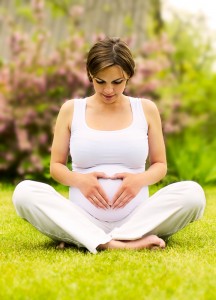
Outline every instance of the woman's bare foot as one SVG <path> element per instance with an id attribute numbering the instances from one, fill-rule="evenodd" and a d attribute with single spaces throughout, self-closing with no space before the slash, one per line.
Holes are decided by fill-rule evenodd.
<path id="1" fill-rule="evenodd" d="M 158 249 L 164 249 L 166 245 L 165 244 L 164 240 L 160 238 L 155 235 L 151 235 L 136 240 L 128 241 L 111 240 L 111 241 L 105 244 L 102 244 L 97 247 L 98 250 L 113 249 L 132 249 L 136 250 L 145 249 L 149 249 L 153 250 Z"/>
<path id="2" fill-rule="evenodd" d="M 65 248 L 65 242 L 60 242 L 56 247 L 56 249 L 60 249 L 61 250 Z"/>

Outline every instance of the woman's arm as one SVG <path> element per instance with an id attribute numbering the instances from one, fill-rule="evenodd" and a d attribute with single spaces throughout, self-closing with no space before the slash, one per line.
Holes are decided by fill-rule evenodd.
<path id="1" fill-rule="evenodd" d="M 73 101 L 72 100 L 65 102 L 62 106 L 60 110 L 57 118 L 54 132 L 54 136 L 51 150 L 50 173 L 53 179 L 62 184 L 68 186 L 74 185 L 76 179 L 76 175 L 72 174 L 72 172 L 66 166 L 68 158 L 69 149 L 70 133 L 70 125 L 73 115 Z"/>
<path id="2" fill-rule="evenodd" d="M 143 175 L 144 182 L 147 183 L 144 185 L 151 185 L 159 181 L 166 175 L 167 169 L 166 153 L 164 140 L 163 135 L 160 115 L 157 107 L 152 101 L 148 100 L 143 100 L 142 105 L 143 103 L 143 109 L 147 120 L 148 126 L 148 132 L 149 154 L 149 161 L 150 165 L 148 169 Z"/>
<path id="3" fill-rule="evenodd" d="M 113 201 L 113 208 L 118 208 L 123 207 L 133 199 L 138 193 L 142 187 L 154 184 L 161 180 L 166 174 L 167 170 L 166 156 L 165 145 L 162 130 L 161 119 L 158 110 L 156 106 L 152 101 L 148 100 L 143 100 L 142 103 L 144 112 L 147 120 L 148 126 L 149 157 L 150 166 L 145 172 L 136 174 L 126 173 L 120 173 L 116 174 L 113 178 L 123 179 L 122 185 L 115 195 Z"/>
<path id="4" fill-rule="evenodd" d="M 70 138 L 71 132 L 70 134 L 71 128 L 70 128 L 73 115 L 73 100 L 70 100 L 63 104 L 58 115 L 55 127 L 54 136 L 51 150 L 50 173 L 53 179 L 62 184 L 68 186 L 78 187 L 83 194 L 91 203 L 97 207 L 108 208 L 109 206 L 108 204 L 109 200 L 107 196 L 100 185 L 99 186 L 98 178 L 108 178 L 105 174 L 101 172 L 95 172 L 87 174 L 83 174 L 75 172 L 70 171 L 66 165 L 68 159 Z"/>

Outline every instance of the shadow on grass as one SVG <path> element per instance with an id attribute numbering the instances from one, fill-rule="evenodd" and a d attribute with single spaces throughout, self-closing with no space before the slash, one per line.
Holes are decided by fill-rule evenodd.
<path id="1" fill-rule="evenodd" d="M 19 243 L 19 247 L 17 244 L 17 250 L 22 251 L 22 250 L 26 252 L 27 251 L 35 252 L 42 251 L 46 252 L 47 250 L 52 252 L 54 251 L 59 252 L 63 252 L 67 250 L 70 250 L 75 253 L 86 254 L 90 252 L 85 248 L 78 248 L 76 245 L 72 244 L 65 244 L 65 246 L 63 249 L 59 249 L 58 246 L 60 242 L 51 240 L 49 241 L 27 241 L 22 241 L 22 243 Z"/>

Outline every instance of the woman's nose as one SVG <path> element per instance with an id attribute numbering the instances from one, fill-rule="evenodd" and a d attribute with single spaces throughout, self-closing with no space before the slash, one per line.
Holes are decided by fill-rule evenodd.
<path id="1" fill-rule="evenodd" d="M 112 85 L 108 85 L 104 87 L 104 92 L 107 94 L 111 94 L 113 91 L 113 86 Z"/>

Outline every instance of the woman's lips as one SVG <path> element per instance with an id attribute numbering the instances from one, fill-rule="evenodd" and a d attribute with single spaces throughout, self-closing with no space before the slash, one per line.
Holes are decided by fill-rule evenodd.
<path id="1" fill-rule="evenodd" d="M 103 94 L 104 97 L 108 99 L 114 97 L 116 95 L 105 95 Z"/>

